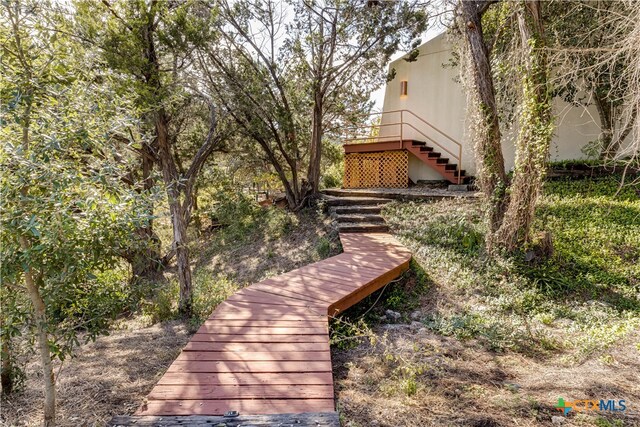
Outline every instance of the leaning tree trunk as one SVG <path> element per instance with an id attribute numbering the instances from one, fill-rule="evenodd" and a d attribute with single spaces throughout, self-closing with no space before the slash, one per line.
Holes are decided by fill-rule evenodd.
<path id="1" fill-rule="evenodd" d="M 187 227 L 185 213 L 180 199 L 182 182 L 181 184 L 178 172 L 171 153 L 171 148 L 169 144 L 166 113 L 161 109 L 157 112 L 155 120 L 158 143 L 158 152 L 162 168 L 163 178 L 167 194 L 173 228 L 173 239 L 177 260 L 177 275 L 180 287 L 179 312 L 184 319 L 192 316 L 193 291 L 188 245 Z"/>
<path id="2" fill-rule="evenodd" d="M 55 408 L 56 394 L 54 378 L 53 365 L 50 352 L 48 339 L 46 309 L 38 284 L 35 279 L 31 270 L 25 271 L 25 280 L 27 291 L 34 309 L 34 320 L 36 327 L 36 335 L 37 345 L 41 360 L 44 383 L 45 398 L 44 405 L 44 427 L 51 427 L 55 426 Z M 20 236 L 20 243 L 22 250 L 26 252 L 30 249 L 30 244 L 25 236 Z"/>
<path id="3" fill-rule="evenodd" d="M 523 105 L 520 117 L 520 129 L 516 145 L 516 161 L 513 181 L 510 188 L 511 194 L 508 207 L 501 227 L 495 235 L 495 244 L 508 252 L 519 248 L 529 239 L 530 229 L 534 216 L 537 199 L 545 177 L 550 144 L 553 135 L 552 100 L 548 79 L 549 71 L 544 41 L 544 34 L 541 15 L 541 5 L 539 0 L 528 0 L 526 6 L 530 13 L 532 25 L 528 23 L 523 6 L 518 10 L 518 24 L 523 52 L 524 74 L 522 81 Z"/>
<path id="4" fill-rule="evenodd" d="M 478 168 L 476 181 L 484 196 L 487 206 L 487 221 L 490 235 L 500 228 L 508 200 L 506 191 L 507 181 L 501 144 L 501 137 L 493 79 L 488 50 L 484 39 L 481 20 L 483 12 L 490 3 L 489 1 L 460 1 L 460 28 L 464 33 L 469 64 L 473 80 L 471 86 L 470 92 L 472 103 L 470 110 L 473 123 L 476 162 Z M 493 239 L 488 239 L 487 243 L 490 250 Z"/>
<path id="5" fill-rule="evenodd" d="M 44 301 L 40 292 L 40 283 L 37 282 L 32 270 L 29 268 L 24 272 L 26 289 L 33 307 L 34 321 L 36 328 L 36 340 L 42 366 L 45 399 L 44 402 L 44 427 L 55 427 L 56 394 L 53 367 L 48 339 L 46 308 Z M 24 153 L 28 153 L 30 142 L 30 124 L 32 107 L 31 96 L 26 96 L 27 101 L 27 105 L 22 117 L 22 148 Z M 19 243 L 22 251 L 28 253 L 32 247 L 31 242 L 22 234 L 19 238 Z M 24 186 L 21 190 L 22 197 L 26 199 L 28 196 L 28 187 Z M 27 91 L 27 95 L 31 95 L 31 91 Z"/>

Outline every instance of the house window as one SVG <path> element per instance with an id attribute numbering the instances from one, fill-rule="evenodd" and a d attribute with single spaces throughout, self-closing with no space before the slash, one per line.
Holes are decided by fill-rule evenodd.
<path id="1" fill-rule="evenodd" d="M 407 96 L 408 92 L 408 82 L 407 80 L 403 80 L 402 82 L 401 80 L 400 96 L 402 97 Z"/>

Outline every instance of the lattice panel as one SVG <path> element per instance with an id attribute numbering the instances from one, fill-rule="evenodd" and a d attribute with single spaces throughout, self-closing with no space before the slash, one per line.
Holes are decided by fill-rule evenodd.
<path id="1" fill-rule="evenodd" d="M 401 151 L 390 151 L 371 153 L 351 153 L 345 155 L 345 171 L 343 184 L 344 188 L 377 188 L 381 187 L 390 188 L 402 188 L 408 186 L 408 153 L 405 149 Z"/>

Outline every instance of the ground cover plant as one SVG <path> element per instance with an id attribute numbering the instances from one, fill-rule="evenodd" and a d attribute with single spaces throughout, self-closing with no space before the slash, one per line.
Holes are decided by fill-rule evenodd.
<path id="1" fill-rule="evenodd" d="M 430 425 L 551 425 L 551 416 L 560 415 L 554 408 L 558 398 L 627 398 L 629 402 L 638 401 L 637 369 L 640 358 L 640 232 L 640 201 L 636 188 L 624 187 L 620 191 L 615 176 L 603 179 L 546 182 L 533 227 L 535 236 L 551 236 L 553 251 L 545 247 L 546 237 L 540 237 L 517 254 L 504 258 L 488 258 L 485 253 L 482 214 L 478 201 L 459 199 L 430 203 L 394 203 L 385 208 L 384 215 L 397 237 L 414 252 L 412 269 L 401 282 L 389 287 L 382 296 L 374 294 L 345 314 L 334 340 L 338 397 L 345 426 Z M 570 416 L 564 425 L 637 425 L 640 421 L 633 409 L 627 415 L 595 414 Z M 399 321 L 386 320 L 388 308 L 401 313 Z"/>

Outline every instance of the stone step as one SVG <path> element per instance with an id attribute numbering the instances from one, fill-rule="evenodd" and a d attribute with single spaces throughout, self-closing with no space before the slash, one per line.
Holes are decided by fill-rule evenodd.
<path id="1" fill-rule="evenodd" d="M 376 223 L 342 223 L 338 225 L 338 231 L 342 233 L 385 233 L 389 231 L 389 227 L 387 225 Z"/>
<path id="2" fill-rule="evenodd" d="M 338 206 L 333 208 L 332 207 L 332 212 L 338 215 L 361 214 L 366 214 L 375 215 L 381 213 L 382 206 Z"/>
<path id="3" fill-rule="evenodd" d="M 328 206 L 376 206 L 386 204 L 391 202 L 391 199 L 378 198 L 360 197 L 337 197 L 325 196 L 324 199 Z"/>
<path id="4" fill-rule="evenodd" d="M 356 189 L 353 190 L 347 189 L 330 188 L 332 189 L 328 189 L 322 190 L 322 193 L 329 196 L 339 197 L 356 198 L 364 198 L 387 199 L 391 199 L 396 198 L 392 191 L 378 190 Z"/>
<path id="5" fill-rule="evenodd" d="M 338 223 L 384 223 L 385 221 L 383 217 L 376 215 L 346 215 L 340 214 L 342 215 L 336 215 L 335 218 Z"/>

